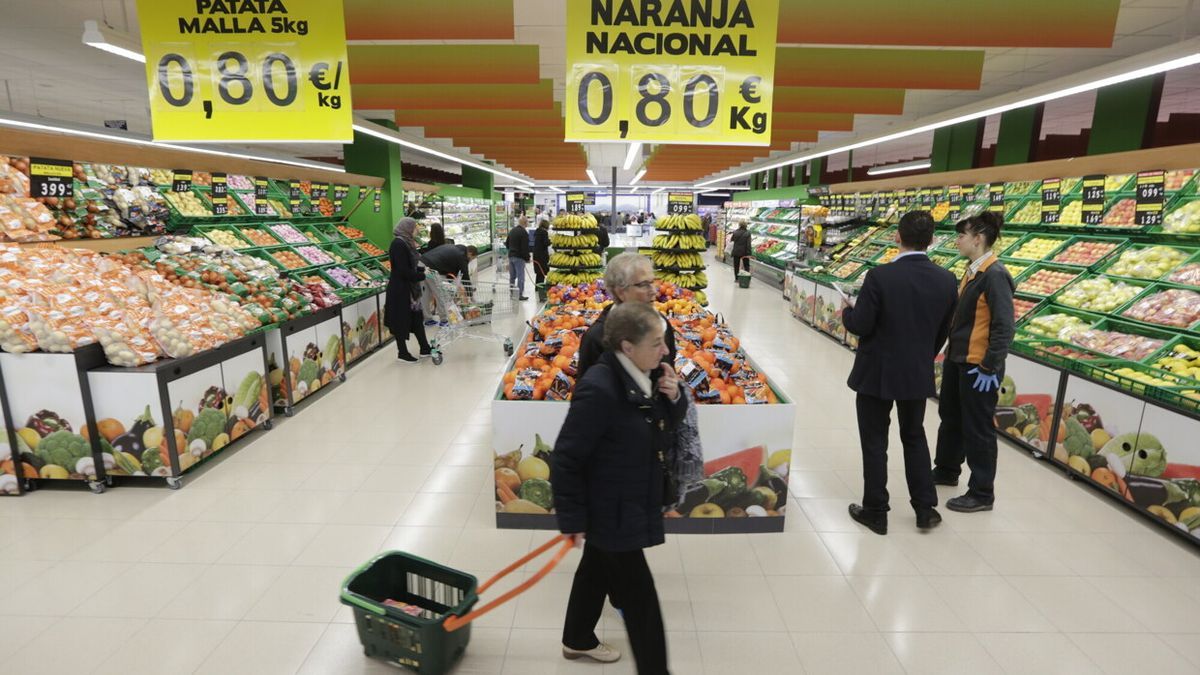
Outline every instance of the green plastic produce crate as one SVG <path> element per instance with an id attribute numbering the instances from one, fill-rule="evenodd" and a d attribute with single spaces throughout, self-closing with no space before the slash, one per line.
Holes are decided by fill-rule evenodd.
<path id="1" fill-rule="evenodd" d="M 1156 353 L 1169 342 L 1176 337 L 1176 333 L 1142 324 L 1110 318 L 1104 318 L 1093 326 L 1091 335 L 1081 332 L 1073 333 L 1067 341 L 1095 352 L 1106 354 L 1112 358 L 1140 362 Z M 1118 342 L 1110 342 L 1107 348 L 1095 339 L 1098 332 L 1118 333 L 1124 336 Z M 1141 342 L 1146 340 L 1157 341 L 1157 345 L 1147 343 L 1148 350 L 1143 355 L 1134 349 L 1134 342 Z"/>
<path id="2" fill-rule="evenodd" d="M 375 558 L 354 572 L 343 582 L 340 601 L 353 610 L 359 637 L 367 656 L 416 671 L 422 675 L 440 675 L 449 671 L 465 652 L 471 633 L 470 623 L 450 633 L 443 624 L 449 615 L 462 616 L 478 602 L 478 580 L 474 576 L 402 552 L 388 552 Z M 408 605 L 403 609 L 384 603 L 389 600 Z"/>
<path id="3" fill-rule="evenodd" d="M 1017 338 L 1024 340 L 1064 339 L 1055 332 L 1050 332 L 1050 326 L 1047 320 L 1056 315 L 1079 319 L 1083 326 L 1090 328 L 1105 318 L 1101 315 L 1055 305 L 1047 301 L 1024 318 L 1016 326 Z"/>
<path id="4" fill-rule="evenodd" d="M 1166 280 L 1175 270 L 1192 261 L 1200 260 L 1200 248 L 1170 244 L 1138 243 L 1129 245 L 1118 255 L 1110 259 L 1101 269 L 1104 274 L 1148 281 Z M 1166 272 L 1155 276 L 1152 262 L 1139 261 L 1134 259 L 1140 252 L 1157 247 L 1172 249 L 1184 255 L 1182 261 L 1173 266 L 1166 266 Z"/>
<path id="5" fill-rule="evenodd" d="M 1107 382 L 1136 395 L 1162 400 L 1157 391 L 1164 389 L 1168 391 L 1186 390 L 1189 386 L 1187 382 L 1163 372 L 1137 363 L 1119 359 L 1111 359 L 1107 361 L 1073 361 L 1073 371 L 1093 380 Z M 1149 381 L 1144 378 L 1153 378 L 1157 381 Z M 1127 372 L 1117 372 L 1123 369 Z"/>
<path id="6" fill-rule="evenodd" d="M 1115 312 L 1125 305 L 1133 298 L 1141 294 L 1142 290 L 1153 282 L 1099 274 L 1085 273 L 1049 297 L 1052 303 L 1072 309 L 1104 315 Z M 1120 294 L 1116 297 L 1107 297 L 1107 302 L 1101 303 L 1092 298 L 1088 301 L 1085 287 L 1106 288 L 1105 292 L 1111 294 L 1123 285 L 1128 288 L 1120 289 Z M 1108 286 L 1098 286 L 1098 282 L 1107 282 Z"/>
<path id="7" fill-rule="evenodd" d="M 1097 270 L 1118 256 L 1128 244 L 1128 239 L 1119 237 L 1095 235 L 1077 235 L 1071 237 L 1064 245 L 1049 258 L 1046 262 L 1084 267 L 1090 270 Z M 1098 244 L 1111 245 L 1111 250 L 1102 254 L 1098 248 L 1096 253 L 1101 256 L 1088 264 L 1085 260 L 1073 261 L 1066 261 L 1057 259 L 1065 255 L 1079 244 Z"/>
<path id="8" fill-rule="evenodd" d="M 1029 196 L 1013 201 L 1006 200 L 1006 208 L 1004 221 L 1006 226 L 1010 226 L 1022 228 L 1028 228 L 1041 226 L 1041 194 L 1034 196 Z"/>
<path id="9" fill-rule="evenodd" d="M 1113 317 L 1118 317 L 1123 320 L 1178 332 L 1183 331 L 1195 333 L 1200 329 L 1200 319 L 1185 326 L 1180 326 L 1152 321 L 1136 317 L 1129 314 L 1142 302 L 1164 292 L 1175 290 L 1184 293 L 1199 293 L 1196 290 L 1171 284 L 1155 283 L 1147 286 L 1140 294 L 1112 313 Z"/>
<path id="10" fill-rule="evenodd" d="M 1039 192 L 1042 184 L 1040 180 L 1035 180 L 1031 181 L 1015 181 L 1005 183 L 1004 192 L 1005 200 L 1019 198 L 1023 198 Z"/>
<path id="11" fill-rule="evenodd" d="M 1043 297 L 1051 296 L 1077 279 L 1085 273 L 1081 268 L 1049 263 L 1035 263 L 1018 275 L 1014 275 L 1016 291 L 1022 294 Z M 1039 272 L 1052 272 L 1062 275 L 1066 275 L 1072 277 L 1060 286 L 1053 288 L 1044 289 L 1031 285 L 1031 281 L 1036 277 L 1040 279 Z M 1025 261 L 1014 261 L 1018 264 L 1025 264 Z"/>
<path id="12" fill-rule="evenodd" d="M 1069 235 L 1064 235 L 1041 233 L 1032 233 L 1023 237 L 1016 243 L 1009 247 L 1002 253 L 1003 257 L 1021 262 L 1031 263 L 1047 261 L 1059 252 L 1071 238 Z M 1016 255 L 1019 251 L 1030 243 L 1038 239 L 1051 240 L 1058 242 L 1044 257 L 1027 257 L 1027 255 Z"/>
<path id="13" fill-rule="evenodd" d="M 1181 348 L 1190 349 L 1200 358 L 1200 337 L 1185 335 L 1179 335 L 1170 341 L 1159 351 L 1141 362 L 1149 367 L 1168 372 L 1176 376 L 1192 382 L 1200 383 L 1200 372 L 1182 372 L 1175 370 L 1171 370 L 1165 365 L 1160 365 L 1165 359 L 1176 358 L 1182 358 L 1187 355 L 1177 350 Z"/>
<path id="14" fill-rule="evenodd" d="M 1057 339 L 1037 339 L 1035 340 L 1018 340 L 1013 343 L 1012 351 L 1021 354 L 1032 357 L 1047 364 L 1067 370 L 1073 370 L 1075 362 L 1080 360 L 1095 361 L 1103 361 L 1112 360 L 1109 356 L 1097 353 Z"/>

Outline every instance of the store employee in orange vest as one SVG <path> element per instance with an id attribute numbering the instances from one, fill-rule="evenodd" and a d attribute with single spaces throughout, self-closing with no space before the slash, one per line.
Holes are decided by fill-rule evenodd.
<path id="1" fill-rule="evenodd" d="M 954 486 L 958 483 L 964 457 L 971 471 L 967 493 L 947 501 L 947 508 L 959 512 L 992 511 L 995 498 L 993 486 L 997 463 L 997 435 L 994 419 L 1006 358 L 1014 335 L 1013 278 L 992 250 L 1003 226 L 999 214 L 985 212 L 957 223 L 959 250 L 970 262 L 959 288 L 959 299 L 952 326 L 944 366 L 939 406 L 940 424 L 933 477 L 936 484 Z"/>
<path id="2" fill-rule="evenodd" d="M 856 303 L 843 309 L 843 322 L 848 331 L 862 338 L 847 385 L 857 393 L 856 405 L 863 460 L 864 493 L 862 503 L 849 506 L 850 517 L 880 535 L 886 534 L 889 506 L 887 483 L 887 455 L 891 409 L 896 406 L 908 489 L 918 529 L 933 529 L 942 519 L 936 510 L 937 496 L 930 472 L 930 453 L 924 427 L 926 400 L 935 393 L 934 359 L 947 340 L 956 300 L 956 284 L 953 274 L 931 261 L 926 254 L 936 226 L 927 211 L 907 213 L 900 221 L 898 235 L 900 252 L 892 262 L 869 270 Z"/>

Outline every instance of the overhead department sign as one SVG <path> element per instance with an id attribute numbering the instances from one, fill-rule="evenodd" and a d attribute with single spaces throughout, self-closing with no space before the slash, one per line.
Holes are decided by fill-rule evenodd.
<path id="1" fill-rule="evenodd" d="M 744 145 L 768 145 L 770 141 L 779 0 L 571 0 L 567 9 L 566 141 L 603 142 L 607 141 Z"/>
<path id="2" fill-rule="evenodd" d="M 168 141 L 322 141 L 353 142 L 352 119 L 342 0 L 137 0 L 146 65 L 154 140 Z"/>

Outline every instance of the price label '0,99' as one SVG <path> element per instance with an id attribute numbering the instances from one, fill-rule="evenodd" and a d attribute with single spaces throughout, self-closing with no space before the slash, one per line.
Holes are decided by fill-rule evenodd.
<path id="1" fill-rule="evenodd" d="M 726 3 L 640 3 L 609 1 L 567 3 L 567 30 L 566 141 L 623 141 L 744 145 L 769 145 L 771 138 L 771 121 L 779 0 L 742 0 Z"/>
<path id="2" fill-rule="evenodd" d="M 1165 198 L 1165 179 L 1163 171 L 1150 171 L 1137 174 L 1136 189 L 1136 206 L 1135 223 L 1142 226 L 1156 226 L 1162 224 Z"/>
<path id="3" fill-rule="evenodd" d="M 690 193 L 669 193 L 668 198 L 668 213 L 672 215 L 688 215 L 694 213 L 695 199 L 695 194 Z"/>
<path id="4" fill-rule="evenodd" d="M 344 25 L 341 3 L 322 0 L 263 0 L 253 3 L 216 0 L 137 0 L 151 105 L 154 140 L 331 141 L 349 142 L 353 136 Z"/>

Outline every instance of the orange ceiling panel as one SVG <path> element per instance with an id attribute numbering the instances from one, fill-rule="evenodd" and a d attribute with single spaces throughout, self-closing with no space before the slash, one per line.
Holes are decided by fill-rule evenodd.
<path id="1" fill-rule="evenodd" d="M 452 126 L 472 125 L 501 126 L 551 126 L 562 127 L 564 123 L 560 103 L 555 103 L 552 109 L 533 110 L 398 110 L 395 114 L 395 121 L 398 126 L 418 127 L 443 125 Z"/>
<path id="2" fill-rule="evenodd" d="M 343 0 L 347 40 L 512 40 L 515 36 L 513 5 L 512 0 Z"/>
<path id="3" fill-rule="evenodd" d="M 561 143 L 565 135 L 565 129 L 561 127 L 537 126 L 425 126 L 424 136 L 431 138 L 486 137 L 505 138 L 542 138 L 554 140 Z"/>
<path id="4" fill-rule="evenodd" d="M 498 44 L 464 45 L 404 44 L 370 45 L 364 44 L 350 44 L 347 50 L 353 84 L 485 84 L 490 83 L 535 84 L 539 83 L 539 47 L 534 45 Z"/>
<path id="5" fill-rule="evenodd" d="M 772 125 L 773 130 L 784 129 L 811 129 L 833 131 L 852 131 L 854 127 L 854 114 L 838 113 L 811 113 L 789 112 L 775 112 L 773 116 Z"/>
<path id="6" fill-rule="evenodd" d="M 863 89 L 839 87 L 777 87 L 774 91 L 774 112 L 846 113 L 898 115 L 903 113 L 905 94 L 905 89 Z"/>
<path id="7" fill-rule="evenodd" d="M 980 87 L 985 54 L 982 50 L 880 49 L 810 47 L 781 47 L 777 50 L 775 86 L 891 88 L 976 90 Z"/>
<path id="8" fill-rule="evenodd" d="M 1058 48 L 1111 48 L 1121 1 L 1117 0 L 1017 0 L 991 1 L 969 0 L 840 0 L 836 2 L 814 2 L 810 0 L 780 0 L 778 41 L 782 44 L 802 44 L 1015 47 Z"/>
<path id="9" fill-rule="evenodd" d="M 365 84 L 352 86 L 353 103 L 357 108 L 374 109 L 436 110 L 447 109 L 485 109 L 504 110 L 521 109 L 548 110 L 553 108 L 552 80 L 542 80 L 535 84 L 475 84 L 448 86 L 424 84 Z"/>

